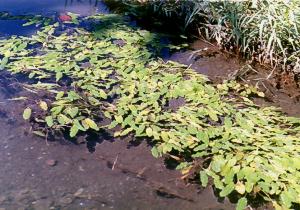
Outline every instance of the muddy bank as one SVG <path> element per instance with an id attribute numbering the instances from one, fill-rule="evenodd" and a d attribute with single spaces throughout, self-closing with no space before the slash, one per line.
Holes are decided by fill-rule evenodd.
<path id="1" fill-rule="evenodd" d="M 275 74 L 272 70 L 257 64 L 251 65 L 247 64 L 244 60 L 240 59 L 234 55 L 224 52 L 223 52 L 214 45 L 202 40 L 198 40 L 190 44 L 189 50 L 178 52 L 166 57 L 165 60 L 171 60 L 188 65 L 191 68 L 201 74 L 207 75 L 212 82 L 222 82 L 223 80 L 234 79 L 259 87 L 266 95 L 265 99 L 254 99 L 260 106 L 275 106 L 281 108 L 283 112 L 291 116 L 300 116 L 300 97 L 300 89 L 297 84 L 293 75 L 285 73 Z"/>

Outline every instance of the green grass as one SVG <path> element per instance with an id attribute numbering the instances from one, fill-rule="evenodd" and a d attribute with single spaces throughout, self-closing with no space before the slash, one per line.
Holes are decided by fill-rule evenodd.
<path id="1" fill-rule="evenodd" d="M 251 100 L 251 96 L 263 97 L 263 94 L 253 87 L 230 81 L 219 84 L 211 84 L 207 78 L 184 65 L 173 62 L 164 62 L 156 56 L 161 47 L 158 35 L 131 26 L 118 15 L 99 15 L 86 18 L 86 21 L 100 21 L 93 32 L 74 26 L 67 32 L 57 33 L 61 28 L 58 23 L 45 26 L 33 37 L 12 37 L 0 41 L 0 66 L 13 74 L 27 75 L 32 84 L 25 87 L 36 92 L 42 91 L 48 93 L 48 99 L 41 98 L 34 104 L 29 104 L 23 114 L 24 119 L 29 120 L 34 124 L 34 133 L 45 136 L 59 132 L 68 132 L 71 138 L 87 132 L 102 132 L 106 129 L 117 129 L 113 136 L 122 137 L 132 133 L 135 138 L 149 139 L 153 144 L 152 153 L 155 157 L 164 156 L 175 159 L 178 163 L 178 167 L 184 175 L 200 176 L 199 183 L 204 186 L 212 183 L 221 197 L 234 195 L 238 200 L 236 209 L 244 209 L 248 204 L 252 205 L 251 200 L 261 198 L 265 201 L 271 202 L 276 209 L 296 208 L 300 203 L 300 119 L 286 116 L 274 107 L 259 108 Z M 184 100 L 183 104 L 175 110 L 169 107 L 171 100 Z M 102 125 L 103 117 L 112 120 L 109 125 Z"/>
<path id="2" fill-rule="evenodd" d="M 162 1 L 115 1 L 107 0 L 107 2 L 122 3 L 120 7 L 128 13 L 132 14 L 139 18 L 156 17 L 163 23 L 168 19 L 173 19 L 181 30 L 192 29 L 194 32 L 196 28 L 200 31 L 200 35 L 211 41 L 216 41 L 219 46 L 235 52 L 240 53 L 249 59 L 258 61 L 280 69 L 292 71 L 295 73 L 300 73 L 300 62 L 299 58 L 300 52 L 299 32 L 300 26 L 300 0 L 280 1 L 267 0 L 231 1 L 196 1 L 188 0 L 178 1 L 174 0 Z"/>

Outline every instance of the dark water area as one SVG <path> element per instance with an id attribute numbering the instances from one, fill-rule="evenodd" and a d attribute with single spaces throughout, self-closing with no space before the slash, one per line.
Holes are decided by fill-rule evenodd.
<path id="1" fill-rule="evenodd" d="M 0 15 L 2 11 L 11 15 L 40 15 L 57 18 L 61 14 L 65 14 L 69 12 L 77 14 L 83 16 L 92 15 L 98 13 L 109 13 L 109 9 L 102 1 L 96 0 L 0 0 Z M 28 36 L 32 35 L 36 32 L 38 28 L 33 25 L 23 27 L 22 25 L 26 22 L 23 20 L 0 20 L 0 38 L 2 37 L 15 35 L 24 36 Z"/>
<path id="2" fill-rule="evenodd" d="M 29 36 L 35 33 L 36 33 L 37 28 L 33 25 L 24 27 L 23 24 L 27 21 L 21 20 L 0 20 L 0 38 L 3 37 L 11 36 L 15 35 L 24 36 Z"/>
<path id="3" fill-rule="evenodd" d="M 8 12 L 14 15 L 38 14 L 48 15 L 52 15 L 56 13 L 63 13 L 70 12 L 79 14 L 83 16 L 98 13 L 108 13 L 109 11 L 105 4 L 101 1 L 97 0 L 0 0 L 0 12 L 3 11 Z"/>

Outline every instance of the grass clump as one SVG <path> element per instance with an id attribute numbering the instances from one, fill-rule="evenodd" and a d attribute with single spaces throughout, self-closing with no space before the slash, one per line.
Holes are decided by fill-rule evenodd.
<path id="1" fill-rule="evenodd" d="M 183 30 L 193 31 L 198 30 L 202 36 L 209 40 L 216 41 L 218 45 L 228 50 L 234 51 L 243 55 L 249 59 L 255 60 L 266 64 L 296 73 L 300 73 L 300 62 L 299 58 L 300 46 L 299 40 L 300 16 L 300 5 L 298 0 L 284 1 L 262 0 L 236 1 L 193 1 L 189 0 L 181 1 L 172 0 L 164 1 L 142 1 L 138 0 L 134 1 L 107 1 L 117 4 L 123 3 L 121 7 L 126 12 L 139 18 L 141 16 L 146 18 L 154 16 L 162 22 L 171 19 L 175 20 L 173 26 Z"/>
<path id="2" fill-rule="evenodd" d="M 79 21 L 90 21 L 94 23 L 92 32 L 77 26 L 64 31 L 60 24 L 56 23 L 45 27 L 32 37 L 12 37 L 0 41 L 1 68 L 15 74 L 27 75 L 31 82 L 26 88 L 36 91 L 43 90 L 49 94 L 49 100 L 41 99 L 36 105 L 32 104 L 24 110 L 24 117 L 39 125 L 34 132 L 40 135 L 63 130 L 67 131 L 71 137 L 90 131 L 101 132 L 105 129 L 118 127 L 122 128 L 114 133 L 115 137 L 122 137 L 131 133 L 137 138 L 149 138 L 155 145 L 152 149 L 152 153 L 155 157 L 166 155 L 178 161 L 178 168 L 186 175 L 199 175 L 201 184 L 205 186 L 211 181 L 222 197 L 234 195 L 238 198 L 237 209 L 244 209 L 248 204 L 249 198 L 262 198 L 273 203 L 276 209 L 287 209 L 299 204 L 300 186 L 300 119 L 286 116 L 276 109 L 271 107 L 259 108 L 250 99 L 250 95 L 264 96 L 253 87 L 231 81 L 215 85 L 211 84 L 205 76 L 197 73 L 185 66 L 174 62 L 164 62 L 155 56 L 161 47 L 158 35 L 131 26 L 118 15 L 97 15 Z M 171 102 L 180 99 L 185 102 L 175 109 L 170 106 Z M 104 118 L 112 120 L 108 126 L 101 123 Z"/>

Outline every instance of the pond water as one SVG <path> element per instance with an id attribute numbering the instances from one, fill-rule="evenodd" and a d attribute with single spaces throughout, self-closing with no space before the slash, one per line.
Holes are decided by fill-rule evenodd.
<path id="1" fill-rule="evenodd" d="M 52 15 L 56 13 L 62 13 L 69 12 L 76 13 L 82 15 L 86 15 L 93 14 L 98 12 L 103 13 L 107 13 L 108 9 L 105 4 L 101 1 L 97 0 L 0 0 L 0 10 L 2 11 L 9 12 L 15 15 L 33 14 L 37 14 Z"/>
<path id="2" fill-rule="evenodd" d="M 145 143 L 138 146 L 130 145 L 125 141 L 116 141 L 108 135 L 93 138 L 86 144 L 76 144 L 58 137 L 54 142 L 47 142 L 43 139 L 30 134 L 30 125 L 21 118 L 23 110 L 26 106 L 25 102 L 8 101 L 12 98 L 29 94 L 18 87 L 17 80 L 1 73 L 0 78 L 0 173 L 0 210 L 19 209 L 35 209 L 39 210 L 50 209 L 163 209 L 209 209 L 213 210 L 222 209 L 234 209 L 228 201 L 218 201 L 211 188 L 201 189 L 196 185 L 187 186 L 180 178 L 180 172 L 166 168 L 163 159 L 156 159 L 152 157 L 149 146 Z M 8 12 L 15 15 L 34 14 L 53 15 L 57 16 L 62 13 L 71 12 L 86 15 L 99 12 L 108 13 L 108 9 L 101 1 L 89 0 L 0 0 L 0 12 Z M 23 21 L 15 20 L 0 20 L 0 36 L 17 35 L 29 35 L 35 33 L 36 29 L 34 26 L 22 27 Z"/>
<path id="3" fill-rule="evenodd" d="M 70 12 L 84 16 L 93 14 L 98 13 L 108 13 L 109 11 L 105 4 L 101 1 L 97 0 L 8 0 L 0 0 L 0 12 L 6 12 L 13 15 L 20 15 L 41 14 L 44 16 L 51 16 L 58 17 L 59 14 L 64 14 Z M 0 37 L 6 36 L 17 35 L 27 36 L 31 35 L 35 33 L 37 29 L 34 25 L 23 27 L 25 21 L 21 20 L 0 20 Z"/>

